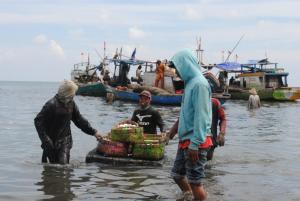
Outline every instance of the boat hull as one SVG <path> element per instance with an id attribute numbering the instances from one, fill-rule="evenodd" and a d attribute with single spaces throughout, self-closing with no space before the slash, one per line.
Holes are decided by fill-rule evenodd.
<path id="1" fill-rule="evenodd" d="M 106 96 L 107 91 L 106 87 L 103 83 L 99 82 L 95 83 L 85 84 L 80 84 L 78 88 L 77 95 L 87 96 L 102 97 Z"/>
<path id="2" fill-rule="evenodd" d="M 300 88 L 286 87 L 287 88 L 271 89 L 263 89 L 257 90 L 258 95 L 259 95 L 261 100 L 281 101 L 295 101 L 300 99 Z M 236 89 L 232 88 L 231 90 L 229 87 L 229 92 L 231 95 L 231 99 L 239 99 L 248 100 L 250 95 L 249 92 L 249 90 L 243 89 Z"/>
<path id="3" fill-rule="evenodd" d="M 152 97 L 151 104 L 168 105 L 175 105 L 180 106 L 182 97 L 182 95 L 178 94 L 180 95 L 152 95 Z M 128 101 L 137 102 L 139 101 L 139 94 L 134 92 L 128 91 L 114 90 L 115 98 L 118 100 Z"/>
<path id="4" fill-rule="evenodd" d="M 179 106 L 181 105 L 182 95 L 183 94 L 176 94 L 172 95 L 152 95 L 151 105 L 152 104 L 161 105 L 170 105 Z M 118 100 L 128 101 L 137 102 L 139 101 L 139 94 L 131 91 L 129 91 L 113 90 L 115 97 Z M 224 104 L 226 100 L 230 99 L 230 94 L 225 95 L 223 94 L 213 93 L 211 97 L 216 98 L 222 103 L 220 104 Z"/>

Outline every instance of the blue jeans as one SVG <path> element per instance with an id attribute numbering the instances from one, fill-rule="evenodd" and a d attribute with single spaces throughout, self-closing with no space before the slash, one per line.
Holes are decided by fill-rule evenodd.
<path id="1" fill-rule="evenodd" d="M 199 154 L 199 159 L 196 163 L 192 164 L 188 158 L 188 154 L 187 149 L 182 149 L 178 148 L 173 168 L 172 167 L 171 177 L 176 180 L 184 178 L 186 176 L 190 184 L 198 185 L 202 185 L 201 179 L 205 177 L 204 171 L 204 167 L 206 162 L 207 149 L 199 149 L 198 156 Z"/>

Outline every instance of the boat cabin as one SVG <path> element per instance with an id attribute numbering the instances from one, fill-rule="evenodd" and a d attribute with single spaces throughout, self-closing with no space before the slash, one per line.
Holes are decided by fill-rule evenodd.
<path id="1" fill-rule="evenodd" d="M 287 80 L 288 73 L 284 72 L 284 68 L 277 68 L 278 63 L 274 63 L 270 62 L 266 59 L 256 61 L 258 60 L 251 60 L 246 64 L 240 64 L 233 62 L 227 62 L 219 64 L 218 63 L 216 67 L 220 69 L 219 76 L 219 80 L 226 80 L 219 83 L 227 83 L 227 78 L 230 77 L 229 82 L 229 87 L 234 88 L 240 88 L 245 89 L 254 88 L 258 89 L 277 88 L 288 87 Z M 224 76 L 224 72 L 228 73 L 228 76 Z"/>
<path id="2" fill-rule="evenodd" d="M 247 64 L 242 64 L 241 67 L 241 71 L 242 73 L 237 76 L 239 78 L 240 82 L 240 84 L 239 82 L 241 88 L 254 88 L 258 89 L 273 88 L 277 88 L 288 87 L 287 80 L 288 73 L 284 72 L 284 68 L 279 68 L 277 67 L 277 63 L 272 63 L 267 60 L 268 59 L 264 59 L 257 62 L 255 62 Z"/>

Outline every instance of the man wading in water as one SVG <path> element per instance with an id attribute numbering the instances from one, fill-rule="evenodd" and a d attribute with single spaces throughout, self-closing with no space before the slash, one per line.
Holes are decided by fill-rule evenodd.
<path id="1" fill-rule="evenodd" d="M 208 82 L 202 74 L 200 70 L 200 67 L 194 54 L 189 50 L 183 50 L 174 55 L 169 66 L 169 67 L 174 68 L 181 79 L 185 82 L 184 93 L 182 100 L 178 129 L 179 139 L 179 144 L 175 161 L 172 170 L 171 175 L 184 194 L 186 200 L 192 196 L 186 196 L 192 194 L 195 200 L 206 200 L 207 194 L 203 186 L 202 180 L 204 177 L 204 166 L 206 162 L 207 151 L 212 145 L 212 141 L 210 131 L 211 127 L 212 115 L 211 90 Z"/>
<path id="2" fill-rule="evenodd" d="M 42 144 L 41 146 L 43 150 L 42 160 L 43 164 L 47 162 L 47 158 L 50 163 L 68 164 L 70 157 L 70 151 L 72 147 L 72 138 L 70 126 L 71 120 L 79 128 L 84 132 L 92 136 L 96 137 L 97 141 L 103 139 L 99 132 L 90 126 L 89 122 L 83 117 L 81 115 L 78 108 L 73 99 L 78 88 L 74 82 L 70 81 L 64 81 L 60 86 L 56 95 L 45 104 L 34 120 L 35 126 Z"/>

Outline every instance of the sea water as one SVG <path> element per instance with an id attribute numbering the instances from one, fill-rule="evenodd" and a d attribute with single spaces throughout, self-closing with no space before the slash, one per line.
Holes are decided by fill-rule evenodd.
<path id="1" fill-rule="evenodd" d="M 34 82 L 0 82 L 0 200 L 143 200 L 177 200 L 180 196 L 180 190 L 170 177 L 170 173 L 176 154 L 178 139 L 172 140 L 166 148 L 166 155 L 162 166 L 115 166 L 96 163 L 85 164 L 85 155 L 97 146 L 95 138 L 85 134 L 72 123 L 72 131 L 74 144 L 71 153 L 71 161 L 69 165 L 41 165 L 41 153 L 40 142 L 34 126 L 33 120 L 46 101 L 54 96 L 58 88 L 59 83 Z M 227 117 L 226 141 L 225 146 L 216 149 L 214 159 L 207 166 L 204 184 L 209 194 L 208 200 L 215 201 L 241 201 L 300 200 L 300 168 L 299 164 L 300 158 L 300 102 L 262 102 L 262 108 L 255 110 L 247 110 L 247 101 L 233 101 L 229 100 L 224 105 Z M 110 128 L 122 120 L 130 118 L 137 104 L 117 101 L 112 104 L 107 104 L 104 98 L 76 96 L 75 100 L 79 107 L 81 114 L 89 120 L 92 126 L 104 134 L 109 132 Z M 180 107 L 153 106 L 161 113 L 167 128 L 170 128 L 179 115 Z"/>

